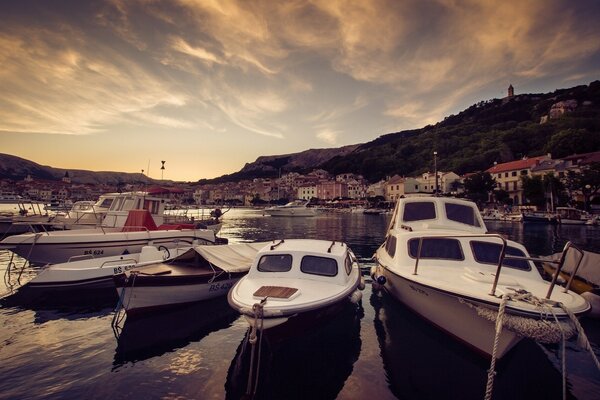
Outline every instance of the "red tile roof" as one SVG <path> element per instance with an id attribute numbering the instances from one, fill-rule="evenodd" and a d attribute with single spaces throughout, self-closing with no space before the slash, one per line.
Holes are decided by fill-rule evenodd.
<path id="1" fill-rule="evenodd" d="M 535 157 L 508 162 L 495 165 L 486 171 L 492 174 L 495 173 L 499 173 L 509 171 L 528 169 L 538 164 L 540 161 L 549 158 L 546 156 L 538 156 L 540 157 Z"/>

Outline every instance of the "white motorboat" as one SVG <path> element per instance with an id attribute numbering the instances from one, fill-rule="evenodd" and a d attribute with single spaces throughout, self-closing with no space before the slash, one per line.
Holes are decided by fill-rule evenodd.
<path id="1" fill-rule="evenodd" d="M 157 227 L 148 209 L 134 209 L 127 212 L 127 217 L 122 226 L 85 229 L 50 231 L 34 233 L 26 233 L 7 237 L 0 241 L 0 249 L 7 249 L 22 257 L 31 263 L 39 265 L 52 264 L 65 262 L 76 257 L 92 256 L 96 257 L 113 256 L 140 252 L 143 246 L 152 245 L 169 249 L 192 244 L 196 242 L 200 244 L 214 244 L 218 241 L 213 231 L 209 229 L 195 229 L 190 225 L 162 225 Z M 143 206 L 151 208 L 151 199 Z M 107 217 L 111 216 L 110 212 Z"/>
<path id="2" fill-rule="evenodd" d="M 345 243 L 320 240 L 298 239 L 287 239 L 273 242 L 258 252 L 247 276 L 243 277 L 231 290 L 228 295 L 229 304 L 244 316 L 253 330 L 285 335 L 289 332 L 296 332 L 329 316 L 349 301 L 357 302 L 362 298 L 359 290 L 364 288 L 359 266 L 353 252 Z"/>
<path id="3" fill-rule="evenodd" d="M 86 290 L 91 289 L 110 289 L 114 290 L 113 275 L 133 269 L 139 270 L 143 267 L 172 259 L 188 251 L 192 246 L 187 246 L 168 249 L 163 247 L 149 246 L 143 246 L 140 252 L 108 257 L 89 258 L 57 264 L 49 264 L 42 268 L 36 276 L 24 286 L 29 290 L 34 289 Z"/>
<path id="4" fill-rule="evenodd" d="M 525 336 L 547 342 L 561 340 L 561 330 L 573 333 L 567 310 L 574 315 L 581 315 L 590 309 L 589 303 L 574 292 L 554 289 L 554 284 L 543 280 L 524 247 L 499 235 L 488 234 L 482 218 L 475 204 L 466 200 L 438 197 L 398 199 L 385 241 L 375 253 L 377 264 L 372 271 L 373 278 L 393 296 L 432 323 L 485 355 L 500 358 Z M 501 319 L 504 327 L 496 336 L 495 319 Z M 559 322 L 554 322 L 555 315 Z"/>
<path id="5" fill-rule="evenodd" d="M 300 217 L 306 217 L 315 216 L 317 213 L 317 209 L 315 208 L 308 207 L 308 202 L 306 201 L 296 200 L 281 206 L 277 206 L 269 207 L 264 210 L 264 213 L 273 216 Z"/>
<path id="6" fill-rule="evenodd" d="M 578 225 L 585 225 L 591 218 L 589 214 L 585 211 L 581 210 L 571 207 L 556 207 L 556 213 L 559 224 Z"/>
<path id="7" fill-rule="evenodd" d="M 226 295 L 229 290 L 241 277 L 247 273 L 257 251 L 265 246 L 265 242 L 258 243 L 241 243 L 228 245 L 206 246 L 196 246 L 185 253 L 165 262 L 161 262 L 140 269 L 132 268 L 114 275 L 114 282 L 120 298 L 120 304 L 129 315 L 190 303 L 206 300 L 216 297 Z"/>

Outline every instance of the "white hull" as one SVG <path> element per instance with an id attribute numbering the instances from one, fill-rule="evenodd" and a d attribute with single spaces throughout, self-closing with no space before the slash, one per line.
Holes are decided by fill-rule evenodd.
<path id="1" fill-rule="evenodd" d="M 438 327 L 482 353 L 491 356 L 493 349 L 495 330 L 495 324 L 477 315 L 475 309 L 460 302 L 458 296 L 433 289 L 394 274 L 384 268 L 384 275 L 386 279 L 385 289 L 394 297 L 405 304 L 414 311 Z M 503 329 L 499 341 L 496 357 L 500 358 L 522 339 L 521 337 L 507 329 Z"/>
<path id="2" fill-rule="evenodd" d="M 117 291 L 122 300 L 124 308 L 128 314 L 156 309 L 171 306 L 202 301 L 226 295 L 231 287 L 240 279 L 234 278 L 213 282 L 184 285 L 144 286 L 122 287 L 117 288 Z"/>
<path id="3" fill-rule="evenodd" d="M 84 258 L 115 256 L 124 254 L 139 253 L 143 246 L 150 245 L 157 247 L 169 249 L 192 245 L 196 240 L 198 244 L 206 244 L 215 243 L 214 231 L 206 230 L 182 230 L 125 232 L 95 229 L 89 230 L 79 229 L 44 233 L 18 235 L 9 237 L 2 241 L 2 247 L 10 250 L 34 264 L 43 265 L 48 263 L 52 264 L 66 262 L 74 258 Z"/>
<path id="4" fill-rule="evenodd" d="M 266 209 L 265 212 L 267 214 L 274 217 L 308 217 L 316 215 L 316 211 L 312 209 L 290 209 L 286 210 L 276 209 Z"/>
<path id="5" fill-rule="evenodd" d="M 161 262 L 169 257 L 175 257 L 189 250 L 190 246 L 182 247 L 165 251 L 158 250 L 154 246 L 143 249 L 142 253 L 136 253 L 128 255 L 95 258 L 51 265 L 42 269 L 27 285 L 31 288 L 68 290 L 73 289 L 114 289 L 113 275 L 135 269 L 142 268 L 147 265 L 151 265 L 157 262 Z"/>

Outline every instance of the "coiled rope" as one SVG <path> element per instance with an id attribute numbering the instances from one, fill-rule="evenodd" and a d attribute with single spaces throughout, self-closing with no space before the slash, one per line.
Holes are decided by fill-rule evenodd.
<path id="1" fill-rule="evenodd" d="M 506 322 L 516 319 L 519 323 L 507 328 L 523 336 L 547 343 L 556 343 L 560 341 L 562 346 L 561 365 L 563 399 L 566 399 L 566 342 L 576 331 L 578 335 L 577 344 L 589 352 L 597 368 L 600 372 L 600 364 L 582 327 L 574 313 L 563 304 L 547 299 L 541 299 L 528 292 L 520 290 L 515 290 L 515 294 L 504 294 L 497 312 L 489 309 L 485 312 L 478 312 L 482 308 L 461 300 L 461 302 L 475 308 L 481 317 L 495 321 L 495 334 L 491 362 L 486 385 L 485 400 L 491 400 L 492 396 L 494 379 L 496 374 L 495 367 L 498 346 L 502 329 L 505 323 L 506 306 L 509 300 L 518 301 L 524 301 L 539 307 L 543 320 L 533 322 L 530 318 L 510 316 Z M 570 322 L 560 322 L 553 309 L 554 305 L 560 307 L 569 317 Z M 540 331 L 544 326 L 551 331 L 548 335 L 544 335 Z M 544 318 L 551 314 L 555 323 L 551 323 Z M 555 340 L 558 333 L 561 340 Z M 533 330 L 523 329 L 534 326 Z M 529 320 L 529 324 L 524 323 Z"/>

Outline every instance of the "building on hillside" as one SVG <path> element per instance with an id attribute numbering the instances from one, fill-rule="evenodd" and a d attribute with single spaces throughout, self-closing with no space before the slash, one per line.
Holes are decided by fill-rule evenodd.
<path id="1" fill-rule="evenodd" d="M 456 192 L 456 183 L 461 181 L 460 176 L 453 172 L 447 172 L 437 171 L 437 181 L 438 193 L 451 193 Z M 420 186 L 420 191 L 426 193 L 435 193 L 436 184 L 435 173 L 427 172 L 420 177 L 416 179 Z"/>
<path id="2" fill-rule="evenodd" d="M 384 180 L 375 183 L 368 186 L 367 189 L 367 197 L 372 197 L 370 198 L 379 197 L 385 197 L 385 184 L 386 184 Z"/>
<path id="3" fill-rule="evenodd" d="M 315 197 L 317 197 L 317 186 L 315 185 L 309 185 L 307 186 L 300 186 L 297 190 L 297 198 L 300 199 L 305 200 L 309 200 Z"/>
<path id="4" fill-rule="evenodd" d="M 531 176 L 531 169 L 536 166 L 541 162 L 550 158 L 548 155 L 536 157 L 527 158 L 499 164 L 497 163 L 486 171 L 496 180 L 498 189 L 501 189 L 507 192 L 512 200 L 514 205 L 522 205 L 524 202 L 521 177 L 526 176 Z"/>
<path id="5" fill-rule="evenodd" d="M 408 194 L 412 194 L 420 192 L 420 185 L 417 179 L 409 177 L 407 178 L 396 175 L 389 179 L 385 183 L 385 191 L 384 197 L 386 201 L 391 202 L 395 202 L 399 198 L 404 196 Z"/>
<path id="6" fill-rule="evenodd" d="M 331 200 L 337 198 L 341 198 L 348 197 L 348 186 L 346 183 L 331 181 L 322 181 L 316 186 L 317 192 L 316 197 L 322 200 Z"/>

